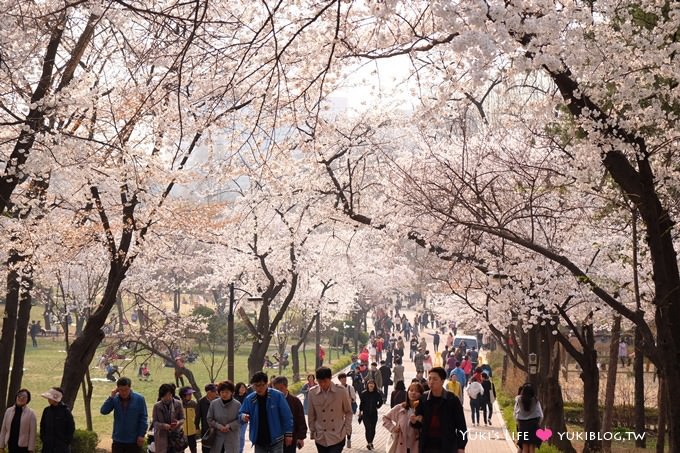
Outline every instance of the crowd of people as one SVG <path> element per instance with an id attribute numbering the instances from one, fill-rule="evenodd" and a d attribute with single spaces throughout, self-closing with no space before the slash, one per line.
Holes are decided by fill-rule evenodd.
<path id="1" fill-rule="evenodd" d="M 482 414 L 484 425 L 491 425 L 493 403 L 496 395 L 490 366 L 479 363 L 478 351 L 464 344 L 453 347 L 454 325 L 440 326 L 434 317 L 425 312 L 410 321 L 396 310 L 388 312 L 378 309 L 374 315 L 375 330 L 370 333 L 368 344 L 354 359 L 348 373 L 340 373 L 334 383 L 330 368 L 321 367 L 307 377 L 307 381 L 301 389 L 302 401 L 288 392 L 288 378 L 279 375 L 271 380 L 265 372 L 254 373 L 248 384 L 226 381 L 206 384 L 205 395 L 198 402 L 194 398 L 195 388 L 161 384 L 149 426 L 146 401 L 142 395 L 133 391 L 131 379 L 118 376 L 115 388 L 101 406 L 101 414 L 113 414 L 112 453 L 140 453 L 146 442 L 150 453 L 197 452 L 199 441 L 203 453 L 243 453 L 247 429 L 256 453 L 293 453 L 304 446 L 308 433 L 319 453 L 340 453 L 345 446 L 351 449 L 353 416 L 364 425 L 366 448 L 373 451 L 378 421 L 389 432 L 388 453 L 430 453 L 448 451 L 463 451 L 467 442 L 467 429 L 463 408 L 466 393 L 471 409 L 473 426 L 480 426 Z M 5 414 L 0 435 L 0 449 L 7 448 L 9 453 L 26 453 L 34 451 L 37 432 L 35 414 L 27 406 L 31 396 L 27 389 L 17 392 L 16 403 Z M 50 402 L 43 413 L 39 434 L 43 444 L 51 446 L 46 452 L 68 453 L 75 427 L 70 410 L 61 402 L 63 394 L 60 388 L 53 388 L 41 395 Z M 527 385 L 521 389 L 514 407 L 520 430 L 535 431 L 543 415 L 531 387 Z M 404 360 L 413 361 L 416 375 L 406 380 Z M 424 332 L 429 324 L 435 332 L 431 334 L 434 354 L 430 354 Z M 534 436 L 525 442 L 526 451 L 535 446 Z M 379 418 L 379 409 L 388 403 L 391 409 Z M 406 340 L 409 344 L 409 354 L 406 358 Z M 438 351 L 443 336 L 443 350 Z"/>

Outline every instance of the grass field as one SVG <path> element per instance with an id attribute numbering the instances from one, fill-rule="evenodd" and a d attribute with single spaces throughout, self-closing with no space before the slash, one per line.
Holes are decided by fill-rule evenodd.
<path id="1" fill-rule="evenodd" d="M 29 337 L 26 353 L 23 386 L 31 391 L 33 398 L 30 405 L 40 417 L 43 407 L 47 406 L 47 401 L 39 396 L 42 392 L 60 383 L 66 354 L 62 338 L 56 339 L 38 337 L 38 348 L 33 348 Z M 154 358 L 148 361 L 151 377 L 151 381 L 138 381 L 137 376 L 138 363 L 135 359 L 115 361 L 121 369 L 121 374 L 130 377 L 133 382 L 133 390 L 143 395 L 146 399 L 150 415 L 152 406 L 156 399 L 159 385 L 166 382 L 174 382 L 174 370 L 163 366 L 163 360 Z M 116 384 L 105 380 L 106 373 L 93 364 L 90 369 L 94 387 L 92 402 L 94 431 L 99 434 L 101 446 L 110 445 L 110 438 L 112 427 L 112 415 L 104 416 L 99 414 L 99 408 Z M 236 381 L 247 381 L 247 357 L 249 350 L 248 345 L 244 345 L 236 355 L 235 372 Z M 186 366 L 194 373 L 196 381 L 201 388 L 209 381 L 207 370 L 200 357 L 195 362 Z M 82 397 L 80 393 L 73 409 L 76 425 L 80 429 L 85 429 L 86 424 Z M 308 344 L 306 351 L 308 369 L 300 372 L 304 380 L 305 372 L 312 372 L 314 365 L 314 344 Z M 226 364 L 219 374 L 218 380 L 226 379 Z M 290 366 L 282 373 L 290 378 L 293 374 Z M 337 349 L 332 351 L 332 363 L 337 362 Z M 278 374 L 278 368 L 266 370 L 270 374 Z M 304 367 L 302 352 L 300 358 L 300 366 Z"/>

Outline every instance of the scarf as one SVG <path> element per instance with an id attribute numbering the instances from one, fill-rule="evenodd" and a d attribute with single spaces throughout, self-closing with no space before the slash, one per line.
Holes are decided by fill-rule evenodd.
<path id="1" fill-rule="evenodd" d="M 18 446 L 18 441 L 20 433 L 21 425 L 21 419 L 23 410 L 22 406 L 15 405 L 15 410 L 10 429 L 9 446 Z"/>

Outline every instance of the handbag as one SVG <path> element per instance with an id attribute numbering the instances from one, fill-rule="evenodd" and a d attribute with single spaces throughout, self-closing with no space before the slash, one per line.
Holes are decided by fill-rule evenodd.
<path id="1" fill-rule="evenodd" d="M 188 440 L 184 434 L 183 428 L 169 430 L 167 435 L 168 441 L 168 446 L 176 451 L 184 451 L 188 446 Z M 171 411 L 164 407 L 168 422 L 170 422 L 175 418 L 172 414 L 176 412 L 179 402 L 173 400 L 172 405 Z"/>
<path id="2" fill-rule="evenodd" d="M 183 430 L 170 430 L 168 433 L 168 446 L 172 448 L 173 450 L 178 451 L 184 451 L 188 446 L 188 440 L 184 434 Z"/>
<path id="3" fill-rule="evenodd" d="M 209 428 L 201 438 L 201 445 L 208 447 L 212 446 L 214 443 L 216 438 L 217 432 L 218 431 L 213 428 Z"/>

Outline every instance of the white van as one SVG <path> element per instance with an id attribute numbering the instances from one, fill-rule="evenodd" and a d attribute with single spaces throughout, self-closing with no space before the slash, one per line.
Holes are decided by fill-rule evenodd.
<path id="1" fill-rule="evenodd" d="M 480 350 L 479 346 L 478 341 L 476 336 L 466 335 L 455 335 L 453 344 L 454 350 L 457 349 L 461 342 L 464 341 L 466 346 L 467 351 L 466 352 L 475 347 L 478 352 Z"/>

